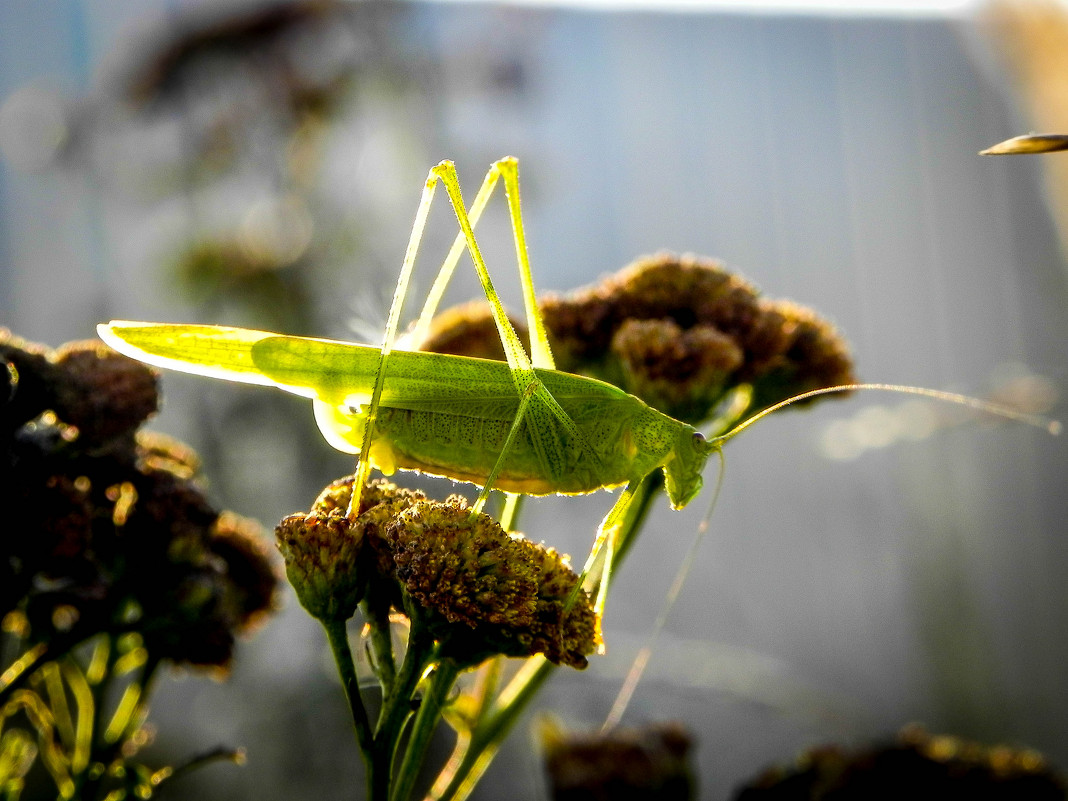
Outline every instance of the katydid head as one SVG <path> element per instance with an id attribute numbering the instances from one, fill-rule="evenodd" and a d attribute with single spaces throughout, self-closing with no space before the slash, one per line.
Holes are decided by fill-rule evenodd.
<path id="1" fill-rule="evenodd" d="M 680 426 L 671 458 L 663 464 L 666 490 L 672 507 L 677 510 L 683 508 L 699 494 L 703 485 L 703 472 L 708 456 L 718 448 L 717 443 L 708 441 L 700 432 L 688 426 Z"/>

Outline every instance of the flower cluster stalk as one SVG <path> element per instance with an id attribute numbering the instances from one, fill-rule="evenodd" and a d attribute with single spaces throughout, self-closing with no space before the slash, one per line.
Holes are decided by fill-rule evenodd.
<path id="1" fill-rule="evenodd" d="M 349 477 L 327 487 L 308 513 L 286 517 L 276 532 L 289 577 L 303 606 L 323 624 L 348 702 L 365 768 L 367 797 L 372 801 L 408 801 L 415 791 L 430 742 L 442 718 L 454 718 L 452 692 L 460 673 L 480 665 L 494 665 L 504 656 L 536 658 L 543 662 L 583 667 L 594 646 L 593 612 L 584 592 L 571 607 L 564 602 L 572 590 L 580 590 L 579 578 L 555 552 L 508 533 L 489 517 L 472 511 L 461 498 L 431 503 L 420 494 L 379 481 L 366 484 L 354 516 L 349 510 L 354 479 Z M 496 708 L 490 698 L 498 683 L 493 679 L 479 684 L 485 693 L 479 714 L 491 724 L 488 730 L 474 730 L 479 753 L 493 751 L 523 705 Z M 358 615 L 364 625 L 360 644 L 366 648 L 382 700 L 375 720 L 368 716 L 367 687 L 361 688 L 347 628 L 349 619 Z M 407 640 L 402 657 L 394 651 L 393 636 L 399 614 L 407 619 Z"/>

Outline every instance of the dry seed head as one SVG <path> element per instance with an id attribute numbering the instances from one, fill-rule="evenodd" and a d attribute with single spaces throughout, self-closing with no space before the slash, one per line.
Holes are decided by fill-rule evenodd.
<path id="1" fill-rule="evenodd" d="M 398 504 L 405 506 L 426 498 L 422 492 L 400 487 L 384 479 L 376 479 L 365 484 L 357 516 L 361 516 L 375 507 L 385 503 L 393 505 Z M 329 513 L 347 513 L 352 493 L 353 477 L 347 476 L 331 483 L 322 491 L 313 504 L 311 511 Z"/>
<path id="2" fill-rule="evenodd" d="M 279 607 L 278 587 L 280 576 L 259 522 L 230 512 L 222 512 L 212 526 L 209 545 L 212 552 L 226 564 L 226 576 L 230 579 L 233 611 L 242 633 L 260 625 L 268 614 Z"/>
<path id="3" fill-rule="evenodd" d="M 424 495 L 420 493 L 400 488 L 382 479 L 367 483 L 361 496 L 360 512 L 354 521 L 346 516 L 352 492 L 352 476 L 331 482 L 313 503 L 310 513 L 293 515 L 283 519 L 276 530 L 279 549 L 285 559 L 287 575 L 301 603 L 314 618 L 348 620 L 371 586 L 380 584 L 383 579 L 391 584 L 393 568 L 392 555 L 385 541 L 386 528 L 394 517 Z"/>
<path id="4" fill-rule="evenodd" d="M 137 432 L 135 442 L 136 446 L 137 466 L 144 472 L 157 470 L 171 473 L 179 478 L 190 479 L 198 474 L 201 466 L 199 456 L 193 448 L 174 438 L 158 432 L 141 430 Z"/>
<path id="5" fill-rule="evenodd" d="M 490 311 L 489 304 L 484 301 L 472 301 L 443 310 L 434 316 L 424 338 L 419 342 L 405 342 L 405 346 L 424 351 L 504 361 L 506 357 L 499 333 Z M 529 354 L 529 334 L 525 325 L 519 320 L 509 315 L 509 320 Z"/>
<path id="6" fill-rule="evenodd" d="M 663 723 L 634 728 L 619 728 L 594 734 L 565 732 L 554 720 L 543 720 L 538 731 L 554 799 L 589 798 L 629 798 L 686 800 L 693 797 L 695 784 L 688 757 L 692 744 L 692 736 L 678 723 Z"/>
<path id="7" fill-rule="evenodd" d="M 392 550 L 386 539 L 387 528 L 395 516 L 416 502 L 427 499 L 425 494 L 417 490 L 400 487 L 384 479 L 376 479 L 365 484 L 361 497 L 357 522 L 363 538 L 371 579 L 377 585 L 382 584 L 390 603 L 395 600 L 391 585 L 394 567 Z M 346 515 L 350 503 L 353 481 L 352 475 L 333 482 L 324 489 L 312 506 L 312 513 L 325 512 L 334 515 Z"/>
<path id="8" fill-rule="evenodd" d="M 143 364 L 117 353 L 99 341 L 67 343 L 56 351 L 55 362 L 60 371 L 55 387 L 55 410 L 60 419 L 78 428 L 81 436 L 89 443 L 101 444 L 133 431 L 158 410 L 157 382 L 159 373 Z"/>
<path id="9" fill-rule="evenodd" d="M 416 503 L 393 520 L 388 532 L 396 564 L 396 574 L 411 600 L 430 613 L 425 618 L 451 658 L 474 665 L 491 655 L 526 656 L 541 653 L 555 663 L 585 668 L 587 655 L 594 650 L 593 613 L 587 598 L 580 591 L 566 617 L 563 610 L 579 579 L 553 551 L 534 544 L 517 535 L 508 535 L 492 517 L 471 513 L 463 499 L 453 497 L 444 503 L 426 502 Z"/>
<path id="10" fill-rule="evenodd" d="M 671 319 L 626 319 L 618 328 L 611 344 L 611 351 L 620 362 L 622 388 L 646 401 L 653 408 L 670 411 L 671 416 L 685 420 L 701 420 L 707 415 L 710 397 L 720 397 L 731 374 L 741 366 L 744 360 L 743 352 L 731 337 L 708 325 L 698 325 L 685 331 Z"/>
<path id="11" fill-rule="evenodd" d="M 387 534 L 393 549 L 397 577 L 411 596 L 424 606 L 433 609 L 451 623 L 461 623 L 473 628 L 483 623 L 508 626 L 527 626 L 534 616 L 536 587 L 533 567 L 522 550 L 491 517 L 482 514 L 472 515 L 460 499 L 451 499 L 443 503 L 427 501 L 415 504 L 392 521 Z"/>
<path id="12" fill-rule="evenodd" d="M 748 384 L 753 386 L 755 399 L 748 411 L 752 413 L 809 389 L 856 382 L 846 344 L 832 326 L 807 309 L 789 302 L 764 300 L 754 286 L 712 259 L 664 253 L 639 260 L 597 285 L 562 298 L 548 297 L 539 305 L 551 334 L 560 369 L 587 373 L 618 384 L 665 413 L 693 424 L 706 420 L 732 389 Z"/>
<path id="13" fill-rule="evenodd" d="M 835 744 L 810 749 L 792 765 L 772 768 L 753 779 L 736 794 L 737 799 L 780 798 L 784 799 L 899 798 L 917 797 L 977 799 L 1062 799 L 1068 796 L 1068 783 L 1035 751 L 1001 745 L 989 746 L 945 735 L 931 735 L 918 726 L 908 726 L 898 734 L 897 741 L 873 748 L 852 751 Z"/>
<path id="14" fill-rule="evenodd" d="M 276 580 L 266 553 L 255 542 L 248 524 L 218 514 L 196 483 L 197 457 L 188 447 L 169 439 L 136 431 L 157 405 L 156 373 L 96 342 L 69 344 L 55 350 L 25 342 L 0 329 L 0 357 L 7 380 L 5 397 L 0 398 L 0 461 L 11 468 L 0 489 L 9 513 L 0 531 L 0 614 L 16 606 L 25 611 L 31 638 L 44 641 L 61 631 L 84 638 L 113 627 L 119 618 L 139 635 L 155 658 L 200 665 L 227 666 L 232 656 L 233 637 L 272 607 Z"/>
<path id="15" fill-rule="evenodd" d="M 595 650 L 597 638 L 596 615 L 589 597 L 579 586 L 579 577 L 571 568 L 567 557 L 550 548 L 522 540 L 539 567 L 536 619 L 532 631 L 531 652 L 544 654 L 549 661 L 581 669 L 588 665 L 587 656 Z"/>

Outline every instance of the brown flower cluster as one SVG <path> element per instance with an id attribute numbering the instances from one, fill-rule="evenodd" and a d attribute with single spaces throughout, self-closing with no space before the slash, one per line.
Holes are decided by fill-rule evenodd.
<path id="1" fill-rule="evenodd" d="M 610 380 L 676 418 L 694 423 L 705 420 L 730 390 L 742 385 L 752 386 L 751 413 L 808 390 L 855 382 L 847 346 L 833 326 L 805 307 L 790 302 L 764 299 L 755 287 L 714 260 L 663 253 L 639 260 L 600 284 L 566 298 L 547 297 L 540 306 L 554 341 L 556 357 L 561 370 L 588 372 Z"/>
<path id="2" fill-rule="evenodd" d="M 189 448 L 171 439 L 137 430 L 158 406 L 155 372 L 97 342 L 73 343 L 54 351 L 18 339 L 0 329 L 0 505 L 6 517 L 0 529 L 0 617 L 15 613 L 27 622 L 29 641 L 39 642 L 61 637 L 73 643 L 100 632 L 137 632 L 152 658 L 225 669 L 231 660 L 235 635 L 247 630 L 276 605 L 277 576 L 256 524 L 212 507 L 195 481 L 198 460 Z"/>
<path id="3" fill-rule="evenodd" d="M 395 516 L 412 504 L 426 498 L 421 492 L 403 489 L 383 480 L 370 481 L 361 494 L 360 508 L 352 518 L 347 515 L 354 481 L 351 476 L 333 482 L 322 491 L 308 513 L 294 514 L 283 519 L 276 529 L 276 541 L 285 561 L 287 575 L 301 603 L 312 616 L 321 620 L 346 620 L 353 616 L 359 603 L 366 598 L 373 598 L 375 604 L 385 609 L 403 606 L 398 587 L 392 577 L 394 565 L 385 531 Z"/>
<path id="4" fill-rule="evenodd" d="M 508 534 L 489 516 L 471 511 L 464 500 L 456 496 L 439 503 L 381 480 L 369 483 L 362 494 L 359 514 L 351 522 L 346 513 L 352 489 L 352 478 L 337 481 L 325 489 L 309 513 L 286 517 L 276 531 L 290 579 L 305 609 L 319 619 L 348 619 L 362 600 L 407 612 L 415 625 L 425 625 L 442 647 L 442 654 L 460 664 L 474 665 L 495 654 L 519 657 L 540 653 L 553 662 L 583 669 L 595 646 L 595 617 L 589 599 L 578 585 L 578 577 L 560 555 L 517 534 Z"/>
<path id="5" fill-rule="evenodd" d="M 694 424 L 708 420 L 735 389 L 749 387 L 752 393 L 746 412 L 752 413 L 809 390 L 856 382 L 847 344 L 832 325 L 807 308 L 791 302 L 765 299 L 753 285 L 714 260 L 688 255 L 661 253 L 635 262 L 596 285 L 565 297 L 548 295 L 539 303 L 559 370 L 589 375 L 613 383 L 675 418 Z M 440 313 L 426 341 L 414 344 L 426 350 L 503 359 L 495 329 L 483 304 L 472 304 Z"/>
<path id="6" fill-rule="evenodd" d="M 809 751 L 793 766 L 768 770 L 739 791 L 735 797 L 739 801 L 756 801 L 760 799 L 802 799 L 818 801 L 826 799 L 919 798 L 1010 800 L 1015 801 L 1062 801 L 1068 797 L 1068 784 L 1048 766 L 1043 757 L 1036 752 L 1004 746 L 988 746 L 945 735 L 932 735 L 912 725 L 901 732 L 896 742 L 868 750 L 852 751 L 836 746 L 826 746 Z"/>
<path id="7" fill-rule="evenodd" d="M 695 790 L 693 774 L 689 764 L 689 754 L 692 744 L 690 736 L 679 724 L 671 723 L 649 725 L 639 728 L 619 728 L 598 734 L 565 733 L 554 722 L 546 720 L 539 732 L 553 799 L 571 801 L 582 799 L 613 799 L 632 798 L 653 801 L 684 801 L 694 797 Z"/>

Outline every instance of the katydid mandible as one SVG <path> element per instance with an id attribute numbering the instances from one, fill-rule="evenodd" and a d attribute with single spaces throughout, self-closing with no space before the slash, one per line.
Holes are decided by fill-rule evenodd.
<path id="1" fill-rule="evenodd" d="M 591 378 L 556 371 L 544 325 L 537 309 L 520 209 L 517 161 L 512 157 L 493 163 L 468 213 L 453 163 L 443 161 L 428 173 L 380 347 L 220 326 L 115 321 L 97 328 L 102 339 L 120 352 L 156 366 L 233 381 L 271 386 L 313 399 L 317 424 L 332 447 L 358 455 L 352 508 L 358 508 L 359 492 L 373 465 L 388 476 L 398 469 L 442 476 L 483 487 L 475 508 L 481 508 L 491 488 L 531 495 L 591 493 L 601 488 L 625 487 L 601 525 L 586 568 L 586 587 L 598 589 L 597 610 L 602 612 L 615 544 L 613 537 L 642 480 L 661 468 L 671 506 L 680 510 L 701 491 L 706 460 L 727 440 L 760 418 L 788 404 L 816 395 L 858 389 L 901 391 L 956 402 L 1054 430 L 1054 424 L 969 397 L 920 388 L 881 384 L 854 384 L 815 390 L 776 404 L 711 440 L 692 426 L 669 417 L 613 385 Z M 444 184 L 460 227 L 417 322 L 415 340 L 428 327 L 464 248 L 469 252 L 489 304 L 508 362 L 394 349 L 394 343 L 415 260 L 437 184 Z M 495 292 L 473 229 L 500 178 L 504 181 L 531 342 L 531 355 L 527 354 Z"/>

